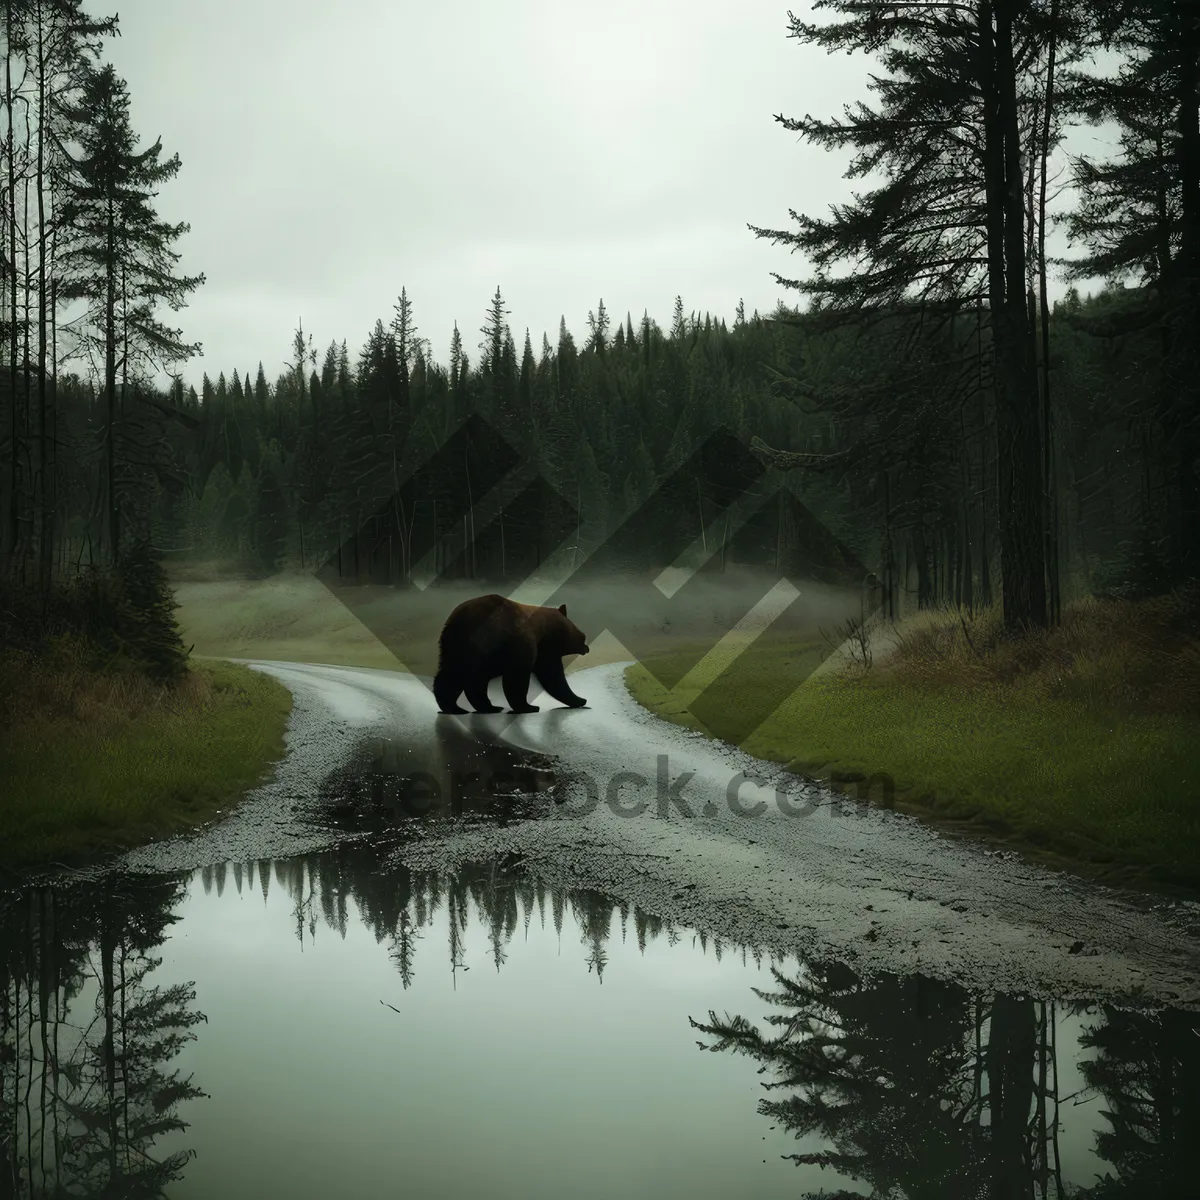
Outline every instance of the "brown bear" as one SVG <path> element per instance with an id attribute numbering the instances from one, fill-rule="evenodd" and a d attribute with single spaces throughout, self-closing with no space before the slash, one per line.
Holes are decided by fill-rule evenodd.
<path id="1" fill-rule="evenodd" d="M 519 603 L 495 593 L 466 600 L 451 612 L 441 632 L 439 668 L 432 687 L 441 713 L 463 714 L 457 702 L 463 691 L 472 707 L 479 713 L 500 713 L 501 708 L 490 703 L 487 687 L 491 679 L 501 676 L 505 696 L 513 713 L 538 712 L 538 706 L 529 704 L 527 694 L 532 674 L 547 694 L 569 707 L 584 707 L 587 701 L 572 692 L 565 679 L 562 656 L 588 653 L 585 636 L 567 616 L 566 604 L 554 608 Z"/>

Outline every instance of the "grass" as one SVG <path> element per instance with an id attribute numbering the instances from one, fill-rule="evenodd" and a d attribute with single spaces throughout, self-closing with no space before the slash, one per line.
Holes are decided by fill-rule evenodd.
<path id="1" fill-rule="evenodd" d="M 500 586 L 468 581 L 419 591 L 375 585 L 331 590 L 311 575 L 289 573 L 258 580 L 222 577 L 216 569 L 183 564 L 175 568 L 176 617 L 184 643 L 196 657 L 270 659 L 382 668 L 431 675 L 436 671 L 438 635 L 447 616 L 458 602 Z M 616 617 L 623 632 L 636 634 L 637 657 L 679 646 L 686 635 L 671 631 L 685 625 L 692 639 L 708 637 L 714 642 L 734 626 L 744 612 L 773 582 L 742 573 L 694 585 L 693 615 L 669 628 L 644 608 L 646 599 L 642 583 L 618 580 L 594 588 L 583 613 L 573 609 L 571 614 L 590 637 L 591 654 L 568 665 L 568 671 L 633 657 L 615 636 L 600 631 Z M 810 606 L 789 620 L 812 629 L 820 618 L 842 612 L 843 598 L 813 585 Z M 532 593 L 516 598 L 543 599 Z"/>
<path id="2" fill-rule="evenodd" d="M 4 700 L 0 771 L 6 783 L 0 805 L 0 863 L 11 869 L 77 861 L 202 824 L 261 781 L 284 750 L 283 734 L 291 707 L 291 694 L 274 679 L 239 665 L 218 662 L 194 664 L 182 684 L 168 689 L 133 673 L 97 673 L 80 668 L 70 642 L 64 642 L 48 658 L 8 655 L 0 666 L 0 693 Z"/>
<path id="3" fill-rule="evenodd" d="M 896 807 L 937 820 L 950 828 L 1006 841 L 1041 859 L 1115 880 L 1154 885 L 1200 886 L 1200 600 L 1194 591 L 1143 601 L 1084 601 L 1069 607 L 1057 629 L 1016 638 L 1006 636 L 996 610 L 967 621 L 956 614 L 938 614 L 898 628 L 888 647 L 876 643 L 873 667 L 836 663 L 807 679 L 741 745 L 747 752 L 805 774 L 856 785 L 878 772 L 894 780 Z M 669 691 L 641 664 L 625 673 L 631 693 L 647 707 L 667 719 L 704 731 L 687 706 L 712 674 L 700 668 Z M 802 646 L 762 638 L 754 647 L 762 672 L 802 674 Z M 754 678 L 729 685 L 728 706 L 747 703 Z M 670 655 L 650 661 L 650 666 L 670 671 Z"/>
<path id="4" fill-rule="evenodd" d="M 409 664 L 407 654 L 422 637 L 436 647 L 437 628 L 429 635 L 425 628 L 396 630 L 386 611 L 391 594 L 387 589 L 365 589 L 367 611 L 357 614 L 338 601 L 320 582 L 310 576 L 294 575 L 262 580 L 228 579 L 176 581 L 175 594 L 180 606 L 175 614 L 185 646 L 193 646 L 195 656 L 271 659 L 286 661 L 318 662 L 397 670 Z M 363 622 L 363 618 L 406 655 L 403 664 Z M 414 654 L 411 669 L 420 670 L 430 658 L 428 650 L 423 656 Z"/>

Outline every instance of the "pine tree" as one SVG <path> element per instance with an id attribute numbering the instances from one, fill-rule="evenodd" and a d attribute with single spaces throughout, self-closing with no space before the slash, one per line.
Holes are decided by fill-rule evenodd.
<path id="1" fill-rule="evenodd" d="M 117 624 L 117 634 L 121 639 L 125 653 L 153 678 L 163 681 L 175 681 L 186 672 L 187 655 L 173 614 L 178 605 L 158 555 L 145 540 L 138 540 L 132 545 L 120 564 L 118 577 L 121 597 L 121 618 Z"/>
<path id="2" fill-rule="evenodd" d="M 343 340 L 339 348 L 336 385 L 340 396 L 345 400 L 349 397 L 352 379 L 349 363 L 348 349 L 346 339 Z"/>
<path id="3" fill-rule="evenodd" d="M 781 285 L 801 290 L 832 321 L 855 321 L 917 305 L 934 308 L 946 320 L 986 296 L 999 453 L 999 512 L 1005 624 L 1011 629 L 1048 624 L 1046 549 L 1043 504 L 1044 438 L 1028 280 L 1027 246 L 1030 242 L 1022 125 L 1034 92 L 1023 72 L 1047 37 L 1043 13 L 1019 0 L 983 0 L 942 8 L 908 0 L 884 8 L 851 0 L 816 0 L 814 10 L 830 10 L 843 19 L 816 25 L 791 17 L 791 36 L 831 52 L 861 50 L 877 55 L 884 70 L 869 85 L 880 96 L 877 108 L 861 102 L 836 121 L 778 119 L 784 127 L 825 148 L 853 147 L 857 152 L 848 175 L 879 173 L 885 182 L 834 208 L 827 219 L 795 214 L 799 231 L 754 230 L 756 235 L 804 251 L 816 272 L 807 282 L 774 276 Z M 849 262 L 855 269 L 834 275 L 833 266 Z"/>
<path id="4" fill-rule="evenodd" d="M 261 359 L 258 366 L 254 388 L 254 404 L 255 418 L 260 430 L 265 430 L 268 410 L 270 406 L 270 391 Z"/>
<path id="5" fill-rule="evenodd" d="M 610 321 L 602 299 L 600 299 L 597 313 L 589 311 L 587 320 L 591 335 L 586 348 L 593 352 L 602 354 L 607 347 L 607 338 Z"/>
<path id="6" fill-rule="evenodd" d="M 332 395 L 337 385 L 337 369 L 338 349 L 335 341 L 331 341 L 327 349 L 322 363 L 321 380 L 323 392 L 327 396 Z"/>
<path id="7" fill-rule="evenodd" d="M 254 511 L 254 549 L 258 567 L 267 575 L 276 573 L 282 565 L 287 542 L 287 505 L 280 479 L 280 466 L 276 454 L 264 455 L 255 484 Z"/>
<path id="8" fill-rule="evenodd" d="M 687 324 L 684 314 L 682 297 L 677 294 L 674 303 L 671 337 L 672 341 L 681 342 L 685 338 L 687 331 Z"/>
<path id="9" fill-rule="evenodd" d="M 453 419 L 456 423 L 465 417 L 465 394 L 461 379 L 464 363 L 464 358 L 461 334 L 455 321 L 451 337 L 449 363 L 449 388 Z"/>
<path id="10" fill-rule="evenodd" d="M 395 339 L 396 351 L 406 379 L 408 368 L 418 345 L 417 328 L 413 320 L 411 303 L 407 297 L 406 289 L 402 287 L 402 291 L 395 306 L 395 316 L 392 323 L 392 332 Z"/>
<path id="11" fill-rule="evenodd" d="M 519 407 L 521 412 L 527 415 L 532 414 L 533 408 L 532 401 L 533 385 L 537 367 L 533 352 L 529 329 L 527 326 L 519 376 Z"/>
<path id="12" fill-rule="evenodd" d="M 555 359 L 556 367 L 556 407 L 563 416 L 573 417 L 575 411 L 578 382 L 578 354 L 573 337 L 568 330 L 565 323 L 565 316 L 560 316 L 560 326 L 558 346 Z"/>
<path id="13" fill-rule="evenodd" d="M 1164 533 L 1136 551 L 1159 585 L 1178 582 L 1196 573 L 1200 558 L 1200 361 L 1195 330 L 1200 326 L 1200 12 L 1182 0 L 1139 0 L 1133 3 L 1101 5 L 1100 45 L 1123 53 L 1116 73 L 1107 77 L 1076 71 L 1067 77 L 1068 99 L 1090 122 L 1113 121 L 1119 131 L 1119 155 L 1100 163 L 1084 155 L 1075 162 L 1079 204 L 1066 223 L 1070 237 L 1088 252 L 1068 265 L 1068 278 L 1132 279 L 1144 289 L 1085 323 L 1104 336 L 1156 328 L 1157 336 L 1139 349 L 1154 387 L 1139 399 L 1136 412 L 1155 429 L 1157 455 L 1167 463 L 1166 511 L 1151 524 Z"/>
<path id="14" fill-rule="evenodd" d="M 171 247 L 191 227 L 185 223 L 170 224 L 160 220 L 151 205 L 159 186 L 179 173 L 179 156 L 160 162 L 161 140 L 139 154 L 129 118 L 129 95 L 125 84 L 108 65 L 86 75 L 77 104 L 64 106 L 63 115 L 80 150 L 71 179 L 65 180 L 66 195 L 58 220 L 64 281 L 58 292 L 63 301 L 87 300 L 87 315 L 77 328 L 81 344 L 95 351 L 104 364 L 107 535 L 110 558 L 116 562 L 120 552 L 120 518 L 116 476 L 118 352 L 123 353 L 125 371 L 131 355 L 156 366 L 183 361 L 199 351 L 199 345 L 182 342 L 179 331 L 164 326 L 153 314 L 162 300 L 177 310 L 205 276 L 179 277 L 172 273 L 180 255 Z"/>
<path id="15" fill-rule="evenodd" d="M 506 327 L 499 366 L 494 377 L 496 410 L 501 420 L 508 428 L 510 437 L 515 445 L 522 446 L 527 444 L 532 432 L 528 420 L 529 414 L 518 406 L 519 375 L 515 345 L 510 332 Z"/>
<path id="16" fill-rule="evenodd" d="M 30 274 L 26 233 L 26 318 L 35 290 L 37 299 L 36 404 L 36 466 L 32 475 L 39 590 L 45 601 L 49 596 L 54 555 L 56 504 L 58 476 L 57 388 L 53 385 L 59 371 L 53 342 L 60 283 L 57 277 L 58 215 L 54 210 L 62 179 L 68 177 L 75 162 L 65 144 L 72 113 L 85 80 L 93 72 L 101 47 L 100 38 L 116 33 L 116 17 L 93 22 L 82 10 L 80 0 L 35 0 L 19 5 L 10 5 L 5 28 L 12 35 L 14 14 L 24 19 L 25 36 L 6 46 L 6 61 L 10 66 L 14 50 L 23 50 L 27 72 L 32 70 L 32 105 L 25 108 L 27 129 L 31 118 L 34 130 L 33 179 L 36 213 L 36 277 Z M 8 104 L 9 158 L 16 159 L 10 87 Z M 9 196 L 9 219 L 16 223 L 15 188 Z M 17 282 L 15 253 L 10 260 L 14 286 Z M 16 182 L 11 162 L 8 176 L 11 189 Z M 26 411 L 30 418 L 29 403 L 27 371 L 26 376 Z M 26 221 L 30 201 L 25 191 Z M 15 298 L 11 317 L 16 327 Z"/>
<path id="17" fill-rule="evenodd" d="M 480 368 L 482 372 L 494 372 L 498 369 L 503 350 L 504 341 L 507 330 L 505 319 L 508 311 L 504 303 L 499 285 L 489 306 L 485 324 L 480 331 L 484 336 L 485 340 L 480 346 L 482 353 Z"/>

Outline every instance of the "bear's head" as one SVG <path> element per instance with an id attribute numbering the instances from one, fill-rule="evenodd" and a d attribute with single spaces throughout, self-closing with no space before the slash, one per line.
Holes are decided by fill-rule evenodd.
<path id="1" fill-rule="evenodd" d="M 561 651 L 563 655 L 581 654 L 586 656 L 589 652 L 589 648 L 586 643 L 586 636 L 570 619 L 567 615 L 567 606 L 563 604 L 557 608 L 563 619 L 564 631 L 564 644 L 566 648 Z"/>

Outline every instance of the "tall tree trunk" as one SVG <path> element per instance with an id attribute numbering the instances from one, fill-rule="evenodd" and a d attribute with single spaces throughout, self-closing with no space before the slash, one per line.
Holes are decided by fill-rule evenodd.
<path id="1" fill-rule="evenodd" d="M 37 38 L 38 114 L 36 184 L 38 223 L 38 467 L 36 494 L 38 525 L 38 587 L 44 603 L 48 601 L 52 563 L 52 533 L 50 463 L 47 410 L 47 252 L 45 146 L 47 91 L 46 87 L 47 53 L 42 5 L 38 3 L 36 7 Z"/>
<path id="2" fill-rule="evenodd" d="M 1036 1053 L 1036 1016 L 1033 1001 L 1000 993 L 992 1002 L 989 1038 L 986 1054 L 990 1116 L 991 1182 L 989 1195 L 995 1200 L 1027 1200 L 1029 1193 L 1030 1159 L 1028 1141 L 1028 1127 L 1034 1096 L 1034 1061 Z"/>
<path id="3" fill-rule="evenodd" d="M 32 490 L 34 481 L 30 427 L 32 408 L 31 347 L 31 306 L 32 302 L 29 221 L 29 177 L 26 173 L 23 178 L 22 229 L 22 248 L 24 261 L 23 280 L 24 299 L 23 304 L 22 405 L 22 452 L 24 460 L 24 476 L 29 482 L 29 494 L 23 498 L 23 507 L 28 503 L 29 510 L 19 537 L 19 571 L 22 582 L 27 582 L 27 561 L 36 516 L 33 506 L 34 499 Z M 26 122 L 25 149 L 27 163 L 32 137 L 28 118 Z"/>
<path id="4" fill-rule="evenodd" d="M 5 24 L 6 44 L 5 67 L 5 103 L 7 119 L 7 191 L 5 216 L 8 235 L 8 271 L 9 341 L 10 467 L 8 519 L 5 531 L 6 567 L 10 572 L 13 568 L 20 538 L 21 488 L 17 389 L 18 385 L 18 289 L 16 235 L 17 213 L 16 196 L 15 139 L 13 112 L 14 98 L 12 79 L 13 6 L 7 3 Z"/>
<path id="5" fill-rule="evenodd" d="M 1177 368 L 1175 407 L 1180 410 L 1177 422 L 1174 489 L 1179 513 L 1175 531 L 1177 576 L 1200 574 L 1200 481 L 1196 478 L 1200 436 L 1200 364 L 1197 360 L 1195 333 L 1200 315 L 1200 21 L 1190 5 L 1180 4 L 1178 38 L 1180 60 L 1178 108 L 1178 162 L 1181 187 L 1181 210 L 1179 216 L 1181 239 L 1175 294 L 1175 350 L 1183 349 Z"/>
<path id="6" fill-rule="evenodd" d="M 49 360 L 51 374 L 50 413 L 51 417 L 49 451 L 49 493 L 47 499 L 47 538 L 52 548 L 58 540 L 58 473 L 58 453 L 59 421 L 57 359 L 57 311 L 58 279 L 52 279 L 50 287 L 49 317 L 50 321 Z M 55 256 L 52 249 L 51 259 Z"/>
<path id="7" fill-rule="evenodd" d="M 105 1111 L 108 1139 L 107 1153 L 110 1180 L 115 1180 L 118 1168 L 117 1155 L 119 1135 L 118 1129 L 117 1100 L 115 982 L 114 963 L 117 945 L 110 921 L 106 918 L 100 940 L 99 953 L 101 964 L 101 996 L 103 1021 L 102 1059 L 104 1070 Z"/>
<path id="8" fill-rule="evenodd" d="M 107 424 L 106 433 L 106 488 L 109 559 L 115 565 L 119 560 L 120 538 L 120 519 L 116 481 L 116 459 L 115 446 L 117 433 L 116 356 L 117 340 L 116 317 L 117 290 L 116 273 L 116 226 L 114 201 L 109 199 L 107 211 L 107 251 L 104 331 L 105 337 L 105 399 Z"/>
<path id="9" fill-rule="evenodd" d="M 1047 72 L 1041 140 L 1041 170 L 1038 201 L 1037 229 L 1038 233 L 1037 261 L 1041 326 L 1041 360 L 1042 431 L 1044 460 L 1043 495 L 1046 511 L 1046 561 L 1048 577 L 1048 619 L 1051 624 L 1058 624 L 1061 607 L 1058 532 L 1057 476 L 1054 467 L 1053 424 L 1050 382 L 1050 333 L 1045 238 L 1049 156 L 1053 113 L 1059 0 L 1051 0 Z"/>
<path id="10" fill-rule="evenodd" d="M 1012 25 L 1016 0 L 996 0 L 994 6 L 981 3 L 979 26 L 984 104 L 984 151 L 989 287 L 994 352 L 999 484 L 999 523 L 1004 621 L 1008 630 L 1047 625 L 1040 405 L 1026 292 L 1025 223 Z"/>

